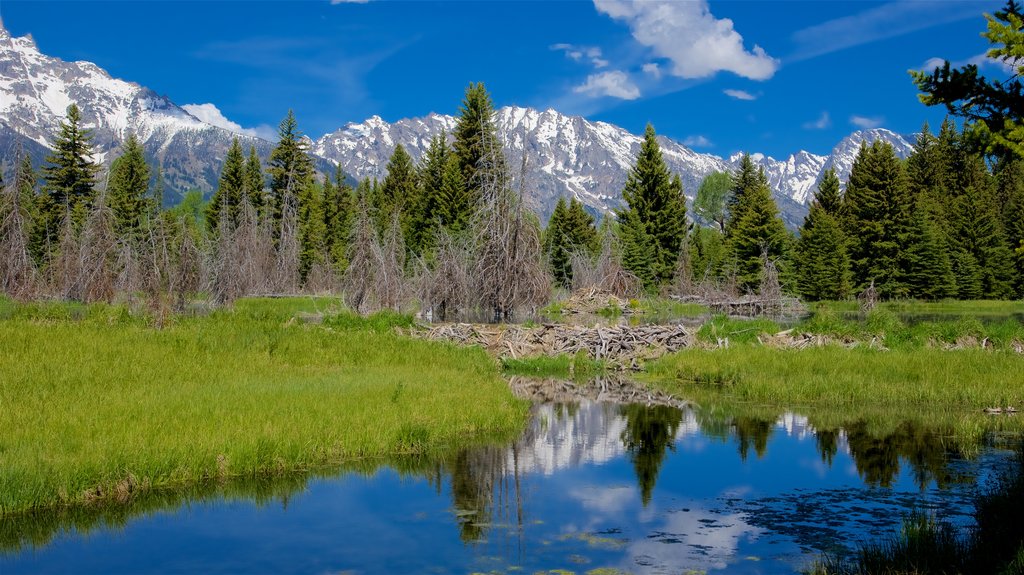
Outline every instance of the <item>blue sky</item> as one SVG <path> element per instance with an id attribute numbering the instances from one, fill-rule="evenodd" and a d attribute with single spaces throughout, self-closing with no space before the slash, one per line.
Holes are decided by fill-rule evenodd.
<path id="1" fill-rule="evenodd" d="M 455 114 L 467 83 L 484 81 L 497 104 L 550 108 L 616 124 L 640 133 L 648 121 L 660 132 L 700 151 L 726 155 L 742 150 L 763 152 L 781 158 L 801 149 L 824 154 L 841 138 L 857 128 L 881 126 L 903 133 L 915 132 L 925 119 L 937 126 L 945 111 L 921 106 L 907 72 L 930 63 L 933 58 L 981 62 L 986 75 L 1002 75 L 1001 67 L 984 61 L 983 13 L 1000 9 L 1002 2 L 919 1 L 871 2 L 776 0 L 745 1 L 677 0 L 667 2 L 618 0 L 397 2 L 262 1 L 188 2 L 60 2 L 2 0 L 0 16 L 12 35 L 32 34 L 43 52 L 67 60 L 91 60 L 117 77 L 138 82 L 217 122 L 229 121 L 257 133 L 271 132 L 289 108 L 294 109 L 303 131 L 314 137 L 377 113 L 388 121 L 436 112 Z"/>

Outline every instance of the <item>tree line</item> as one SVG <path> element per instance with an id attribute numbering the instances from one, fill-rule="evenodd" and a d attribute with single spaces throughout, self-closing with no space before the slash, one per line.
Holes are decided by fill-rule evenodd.
<path id="1" fill-rule="evenodd" d="M 390 157 L 383 180 L 365 179 L 352 188 L 339 167 L 333 174 L 318 174 L 292 112 L 279 125 L 279 138 L 265 164 L 235 138 L 225 156 L 216 189 L 207 203 L 194 191 L 174 208 L 164 209 L 162 178 L 147 163 L 140 142 L 130 133 L 106 172 L 92 160 L 91 136 L 76 105 L 70 106 L 51 153 L 38 173 L 24 154 L 0 201 L 0 288 L 9 296 L 25 299 L 48 297 L 92 301 L 140 297 L 161 307 L 180 307 L 198 295 L 223 303 L 248 295 L 308 292 L 342 293 L 355 309 L 401 308 L 412 303 L 436 317 L 475 312 L 485 319 L 508 320 L 516 310 L 547 303 L 554 289 L 591 287 L 631 296 L 648 293 L 737 295 L 765 290 L 766 282 L 806 299 L 845 299 L 869 288 L 885 298 L 1007 298 L 1024 292 L 1024 161 L 1011 157 L 991 164 L 948 119 L 934 136 L 925 125 L 908 160 L 899 160 L 891 146 L 880 142 L 861 147 L 844 190 L 834 172 L 825 172 L 799 234 L 790 234 L 781 221 L 764 172 L 745 155 L 734 173 L 711 173 L 698 188 L 691 218 L 680 179 L 664 162 L 653 127 L 649 126 L 622 192 L 623 206 L 598 221 L 577 199 L 560 199 L 545 227 L 526 206 L 528 155 L 514 171 L 497 136 L 492 100 L 482 84 L 468 86 L 453 133 L 435 136 L 418 165 L 399 143 Z"/>

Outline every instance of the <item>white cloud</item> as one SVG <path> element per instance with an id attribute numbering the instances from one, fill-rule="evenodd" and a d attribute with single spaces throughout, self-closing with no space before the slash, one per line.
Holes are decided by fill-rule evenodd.
<path id="1" fill-rule="evenodd" d="M 851 124 L 863 129 L 870 129 L 877 128 L 884 124 L 884 117 L 869 117 L 856 115 L 852 115 L 849 120 Z"/>
<path id="2" fill-rule="evenodd" d="M 626 73 L 617 70 L 598 73 L 589 75 L 585 83 L 574 88 L 574 93 L 585 94 L 595 97 L 606 96 L 626 100 L 633 100 L 639 98 L 641 94 L 639 89 Z"/>
<path id="3" fill-rule="evenodd" d="M 604 59 L 602 51 L 599 47 L 593 46 L 578 46 L 566 43 L 557 43 L 550 46 L 550 50 L 562 51 L 570 59 L 577 62 L 582 62 L 585 56 L 590 65 L 596 68 L 602 68 L 607 67 L 610 63 L 608 60 Z"/>
<path id="4" fill-rule="evenodd" d="M 724 89 L 723 93 L 732 98 L 740 100 L 749 101 L 757 100 L 757 96 L 743 90 L 731 89 Z"/>
<path id="5" fill-rule="evenodd" d="M 990 58 L 986 52 L 962 60 L 950 61 L 951 68 L 955 69 L 968 65 L 974 65 L 980 68 L 990 67 L 998 69 L 1007 74 L 1014 74 L 1019 61 L 1013 61 L 1007 62 L 1000 59 Z M 935 68 L 944 66 L 946 60 L 942 58 L 934 57 L 928 59 L 921 65 L 920 70 L 927 72 L 932 72 Z"/>
<path id="6" fill-rule="evenodd" d="M 652 62 L 643 64 L 642 69 L 643 72 L 652 76 L 656 80 L 661 78 L 662 72 L 658 64 Z"/>
<path id="7" fill-rule="evenodd" d="M 186 104 L 180 107 L 201 121 L 237 134 L 257 137 L 273 141 L 277 135 L 276 130 L 268 125 L 262 125 L 252 128 L 245 128 L 225 117 L 221 111 L 212 103 L 203 104 Z"/>
<path id="8" fill-rule="evenodd" d="M 832 124 L 830 116 L 827 111 L 823 111 L 817 120 L 807 122 L 803 124 L 803 128 L 811 130 L 821 130 L 829 128 Z"/>
<path id="9" fill-rule="evenodd" d="M 706 0 L 694 0 L 671 2 L 656 2 L 640 0 L 594 0 L 597 10 L 617 20 L 622 20 L 628 24 L 635 39 L 641 44 L 650 48 L 657 56 L 669 59 L 672 63 L 670 73 L 675 76 L 691 79 L 709 77 L 720 71 L 728 71 L 749 79 L 764 80 L 772 77 L 779 65 L 779 61 L 771 57 L 757 44 L 749 51 L 744 48 L 742 36 L 734 30 L 732 20 L 718 19 L 711 14 Z"/>
<path id="10" fill-rule="evenodd" d="M 695 135 L 687 137 L 682 141 L 683 145 L 690 148 L 703 147 L 710 147 L 714 144 L 706 137 L 702 135 Z"/>
<path id="11" fill-rule="evenodd" d="M 827 21 L 795 32 L 792 37 L 798 48 L 791 60 L 802 60 L 856 46 L 903 35 L 935 26 L 969 18 L 977 18 L 981 12 L 977 2 L 963 1 L 923 2 L 911 0 L 901 0 L 886 3 L 859 13 Z"/>

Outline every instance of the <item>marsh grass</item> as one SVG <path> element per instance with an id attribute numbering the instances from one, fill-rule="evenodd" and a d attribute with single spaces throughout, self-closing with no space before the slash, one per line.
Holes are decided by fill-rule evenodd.
<path id="1" fill-rule="evenodd" d="M 689 349 L 659 359 L 647 365 L 644 378 L 684 397 L 712 389 L 718 396 L 736 401 L 777 405 L 884 406 L 903 409 L 921 406 L 976 411 L 988 406 L 1024 406 L 1024 386 L 1021 379 L 1024 368 L 1024 358 L 1015 353 L 976 349 L 950 351 L 932 348 L 882 350 L 828 346 L 800 349 L 778 349 L 750 345 L 708 350 Z"/>
<path id="2" fill-rule="evenodd" d="M 816 575 L 846 575 L 875 573 L 917 575 L 962 574 L 998 574 L 1013 575 L 1024 573 L 1024 522 L 1020 521 L 1024 508 L 1024 470 L 1019 459 L 1015 470 L 1001 477 L 995 486 L 977 496 L 974 514 L 976 526 L 959 531 L 949 524 L 919 513 L 913 514 L 906 518 L 899 533 L 888 540 L 864 546 L 852 558 L 827 557 L 812 567 L 811 572 Z"/>
<path id="3" fill-rule="evenodd" d="M 502 358 L 502 369 L 506 374 L 539 378 L 562 378 L 576 381 L 593 379 L 609 372 L 609 366 L 605 361 L 592 359 L 583 352 L 573 356 L 568 355 L 528 357 L 524 358 Z"/>
<path id="4" fill-rule="evenodd" d="M 244 300 L 204 317 L 182 317 L 161 331 L 148 326 L 147 320 L 115 306 L 0 306 L 8 314 L 0 326 L 0 515 L 35 508 L 124 499 L 139 491 L 190 484 L 208 478 L 222 479 L 306 469 L 328 463 L 393 455 L 435 453 L 480 436 L 512 437 L 526 420 L 526 404 L 514 398 L 485 352 L 397 336 L 392 327 L 412 320 L 392 313 L 365 319 L 342 311 L 337 300 L 298 299 Z M 297 314 L 322 316 L 323 325 L 296 321 Z"/>

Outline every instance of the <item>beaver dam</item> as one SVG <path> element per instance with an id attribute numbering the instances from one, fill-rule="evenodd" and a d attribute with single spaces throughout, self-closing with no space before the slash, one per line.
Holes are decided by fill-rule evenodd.
<path id="1" fill-rule="evenodd" d="M 543 356 L 575 355 L 581 352 L 594 359 L 607 361 L 617 366 L 638 369 L 641 361 L 652 359 L 694 345 L 697 330 L 683 325 L 597 326 L 588 327 L 559 324 L 547 324 L 536 326 L 455 323 L 439 325 L 426 329 L 412 331 L 412 335 L 428 339 L 449 341 L 462 345 L 476 345 L 499 357 L 521 358 Z"/>
<path id="2" fill-rule="evenodd" d="M 659 390 L 654 390 L 623 377 L 601 377 L 585 382 L 578 382 L 552 378 L 542 379 L 514 376 L 509 379 L 510 386 L 514 394 L 521 398 L 538 403 L 571 404 L 587 400 L 605 403 L 628 404 L 641 404 L 649 406 L 660 405 L 681 409 L 694 406 L 692 402 L 677 397 Z"/>

